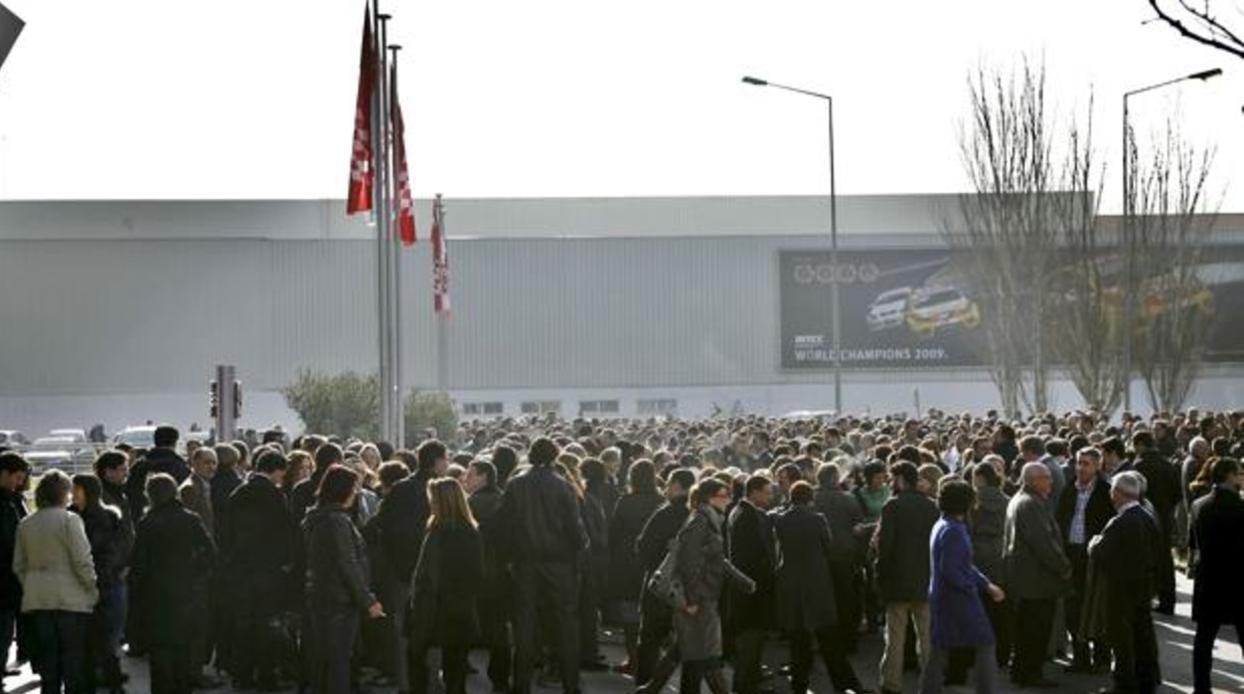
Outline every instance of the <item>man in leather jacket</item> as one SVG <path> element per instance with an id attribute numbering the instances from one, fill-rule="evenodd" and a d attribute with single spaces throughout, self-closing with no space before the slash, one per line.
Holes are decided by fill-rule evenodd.
<path id="1" fill-rule="evenodd" d="M 500 544 L 508 549 L 514 573 L 514 607 L 515 655 L 513 693 L 525 694 L 530 692 L 533 663 L 537 644 L 536 633 L 537 624 L 550 624 L 565 694 L 579 691 L 577 614 L 580 556 L 588 547 L 587 535 L 582 523 L 577 496 L 573 487 L 551 468 L 560 451 L 552 439 L 540 438 L 532 443 L 528 456 L 530 468 L 508 481 L 496 528 L 507 535 L 507 541 Z M 547 620 L 537 621 L 537 614 L 547 616 Z"/>

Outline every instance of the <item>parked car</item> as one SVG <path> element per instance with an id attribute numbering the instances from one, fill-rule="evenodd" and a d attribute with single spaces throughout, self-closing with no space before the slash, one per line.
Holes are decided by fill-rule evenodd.
<path id="1" fill-rule="evenodd" d="M 18 451 L 24 451 L 30 446 L 30 442 L 22 432 L 15 430 L 0 430 L 0 446 L 9 448 Z"/>
<path id="2" fill-rule="evenodd" d="M 67 429 L 54 429 L 49 431 L 49 437 L 61 438 L 69 440 L 75 443 L 89 443 L 84 429 L 69 428 Z"/>
<path id="3" fill-rule="evenodd" d="M 114 446 L 121 444 L 127 444 L 133 447 L 140 448 L 150 448 L 154 446 L 154 434 L 156 427 L 151 425 L 145 425 L 143 426 L 133 426 L 127 427 L 115 435 L 112 442 Z"/>
<path id="4" fill-rule="evenodd" d="M 33 474 L 40 475 L 54 468 L 70 473 L 90 469 L 95 456 L 94 447 L 83 437 L 71 435 L 40 437 L 34 441 L 24 455 L 31 466 Z"/>
<path id="5" fill-rule="evenodd" d="M 931 337 L 941 330 L 958 325 L 971 330 L 980 324 L 980 312 L 977 303 L 968 298 L 958 289 L 951 287 L 942 287 L 934 289 L 921 291 L 914 294 L 906 318 L 908 327 L 916 335 L 923 338 Z"/>
<path id="6" fill-rule="evenodd" d="M 913 291 L 911 287 L 901 287 L 888 290 L 880 294 L 870 303 L 866 317 L 870 331 L 877 331 L 902 326 L 905 322 L 908 309 Z"/>

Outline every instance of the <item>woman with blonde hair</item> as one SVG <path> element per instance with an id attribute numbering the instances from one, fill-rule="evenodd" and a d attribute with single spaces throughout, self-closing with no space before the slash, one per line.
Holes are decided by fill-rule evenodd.
<path id="1" fill-rule="evenodd" d="M 480 628 L 476 605 L 484 571 L 481 537 L 463 489 L 456 479 L 438 478 L 428 483 L 430 513 L 428 524 L 411 587 L 411 614 L 407 621 L 408 653 L 411 694 L 423 694 L 428 691 L 427 650 L 437 647 L 442 648 L 442 674 L 447 694 L 465 694 L 468 650 L 480 639 Z"/>

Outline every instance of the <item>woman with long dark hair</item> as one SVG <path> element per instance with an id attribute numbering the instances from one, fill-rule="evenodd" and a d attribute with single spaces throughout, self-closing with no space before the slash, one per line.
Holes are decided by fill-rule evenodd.
<path id="1" fill-rule="evenodd" d="M 302 522 L 307 561 L 306 596 L 310 625 L 311 658 L 311 690 L 316 694 L 334 694 L 352 691 L 350 662 L 360 627 L 360 615 L 365 611 L 373 619 L 385 616 L 381 605 L 371 592 L 366 547 L 348 512 L 357 492 L 358 480 L 356 473 L 338 464 L 333 464 L 322 475 L 316 495 L 316 503 Z"/>
<path id="2" fill-rule="evenodd" d="M 408 652 L 411 694 L 425 694 L 428 689 L 427 651 L 438 646 L 442 649 L 442 674 L 447 694 L 465 694 L 468 650 L 480 639 L 477 599 L 484 573 L 482 540 L 463 489 L 457 480 L 439 477 L 428 484 L 430 514 L 411 588 L 411 614 L 407 621 Z"/>
<path id="3" fill-rule="evenodd" d="M 642 458 L 629 466 L 627 491 L 618 501 L 609 524 L 610 572 L 609 597 L 614 619 L 624 628 L 627 659 L 620 669 L 628 674 L 636 661 L 639 626 L 639 606 L 643 588 L 643 566 L 636 552 L 636 541 L 648 520 L 665 500 L 657 485 L 655 469 L 651 461 Z"/>

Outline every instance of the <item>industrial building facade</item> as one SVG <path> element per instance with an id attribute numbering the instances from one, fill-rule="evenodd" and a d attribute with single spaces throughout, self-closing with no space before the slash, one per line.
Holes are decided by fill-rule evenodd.
<path id="1" fill-rule="evenodd" d="M 816 197 L 446 200 L 453 315 L 441 323 L 432 312 L 430 248 L 425 241 L 402 253 L 404 312 L 403 365 L 407 386 L 450 391 L 467 417 L 557 411 L 564 415 L 706 415 L 717 410 L 780 413 L 832 408 L 831 377 L 825 368 L 794 368 L 783 359 L 781 255 L 796 252 L 819 253 L 828 248 L 828 203 Z M 0 427 L 39 433 L 51 427 L 103 424 L 110 430 L 148 420 L 207 424 L 207 384 L 216 364 L 235 364 L 247 392 L 242 425 L 300 427 L 279 392 L 300 370 L 373 372 L 377 358 L 373 229 L 360 219 L 346 219 L 341 201 L 25 201 L 0 203 Z M 851 367 L 844 378 L 844 408 L 853 411 L 908 411 L 927 406 L 977 410 L 997 404 L 996 394 L 983 368 L 897 363 Z M 839 198 L 840 245 L 848 252 L 941 248 L 939 229 L 956 203 L 956 196 L 869 196 Z M 1193 397 L 1204 406 L 1239 405 L 1244 368 L 1225 361 L 1209 366 Z M 1080 404 L 1071 385 L 1058 380 L 1053 391 L 1056 407 Z M 416 206 L 422 227 L 431 219 L 426 200 Z"/>

